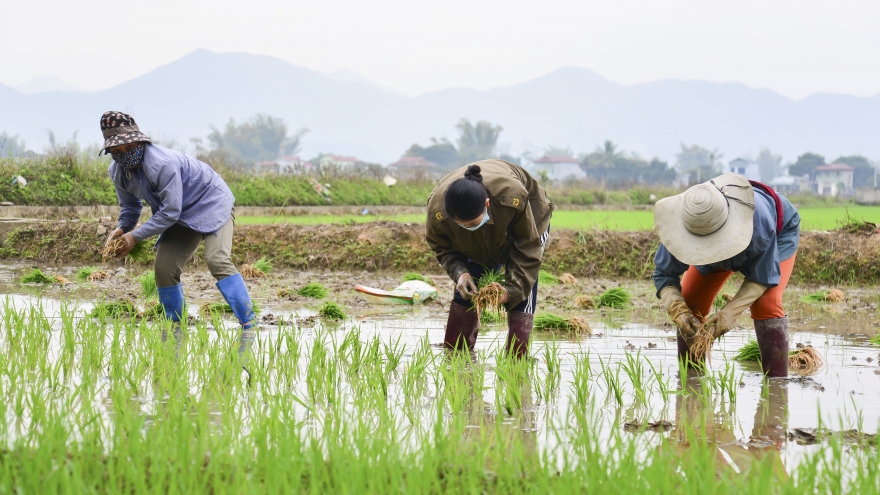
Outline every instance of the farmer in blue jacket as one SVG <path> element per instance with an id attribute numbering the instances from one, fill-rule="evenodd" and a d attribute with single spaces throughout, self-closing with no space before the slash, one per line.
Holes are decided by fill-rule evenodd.
<path id="1" fill-rule="evenodd" d="M 233 208 L 235 199 L 226 183 L 209 165 L 187 155 L 152 143 L 150 138 L 140 131 L 134 119 L 125 113 L 109 111 L 101 116 L 100 125 L 105 140 L 102 150 L 113 157 L 109 173 L 115 186 L 121 210 L 117 227 L 110 235 L 108 241 L 120 236 L 124 244 L 115 253 L 117 257 L 125 256 L 139 242 L 158 235 L 154 271 L 160 300 L 167 318 L 174 323 L 175 335 L 179 335 L 181 318 L 185 303 L 183 287 L 180 280 L 184 266 L 204 240 L 206 264 L 217 281 L 216 286 L 229 304 L 241 325 L 240 352 L 247 350 L 254 338 L 256 322 L 246 284 L 230 260 L 233 235 Z M 152 211 L 152 217 L 140 227 L 135 228 L 142 212 L 142 200 L 146 201 Z"/>

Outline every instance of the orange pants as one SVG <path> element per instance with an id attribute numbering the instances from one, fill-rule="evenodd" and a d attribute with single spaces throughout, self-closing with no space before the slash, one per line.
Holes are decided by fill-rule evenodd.
<path id="1" fill-rule="evenodd" d="M 709 315 L 716 296 L 733 272 L 729 270 L 719 269 L 703 276 L 695 267 L 691 266 L 685 273 L 681 281 L 682 289 L 682 295 L 687 305 L 696 316 L 702 320 L 702 317 Z M 782 304 L 783 293 L 791 275 L 796 256 L 796 254 L 780 263 L 780 280 L 777 286 L 769 289 L 750 306 L 752 320 L 763 320 L 786 317 Z"/>

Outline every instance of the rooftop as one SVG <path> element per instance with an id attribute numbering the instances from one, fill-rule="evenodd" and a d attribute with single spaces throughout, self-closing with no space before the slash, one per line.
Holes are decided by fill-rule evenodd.
<path id="1" fill-rule="evenodd" d="M 816 173 L 817 172 L 844 171 L 854 171 L 854 168 L 850 166 L 843 163 L 832 163 L 834 164 L 819 166 L 815 168 Z"/>
<path id="2" fill-rule="evenodd" d="M 533 162 L 535 163 L 572 163 L 579 164 L 580 162 L 576 158 L 564 156 L 545 156 Z"/>

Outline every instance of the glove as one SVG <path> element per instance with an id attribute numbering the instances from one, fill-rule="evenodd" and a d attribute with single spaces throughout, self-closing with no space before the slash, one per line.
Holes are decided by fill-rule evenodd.
<path id="1" fill-rule="evenodd" d="M 757 299 L 761 297 L 768 288 L 760 284 L 745 280 L 738 291 L 731 301 L 726 304 L 721 310 L 711 316 L 707 321 L 707 325 L 715 325 L 714 335 L 715 339 L 727 333 L 735 324 L 746 308 L 750 307 Z"/>
<path id="2" fill-rule="evenodd" d="M 681 336 L 690 344 L 695 335 L 697 330 L 701 324 L 691 311 L 687 306 L 679 290 L 676 287 L 668 286 L 660 291 L 661 306 L 666 309 L 672 321 L 678 326 Z"/>
<path id="3" fill-rule="evenodd" d="M 469 272 L 464 272 L 459 278 L 458 283 L 457 281 L 456 289 L 459 293 L 464 299 L 469 300 L 475 296 L 477 292 L 477 289 L 472 277 Z"/>

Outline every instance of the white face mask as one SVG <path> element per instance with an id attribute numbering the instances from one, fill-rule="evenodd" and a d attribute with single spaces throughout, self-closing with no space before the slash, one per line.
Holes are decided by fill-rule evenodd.
<path id="1" fill-rule="evenodd" d="M 489 215 L 487 210 L 486 210 L 483 217 L 482 221 L 477 225 L 473 227 L 466 227 L 466 226 L 462 224 L 457 224 L 461 227 L 469 231 L 474 231 L 478 229 L 484 225 L 489 219 Z"/>

